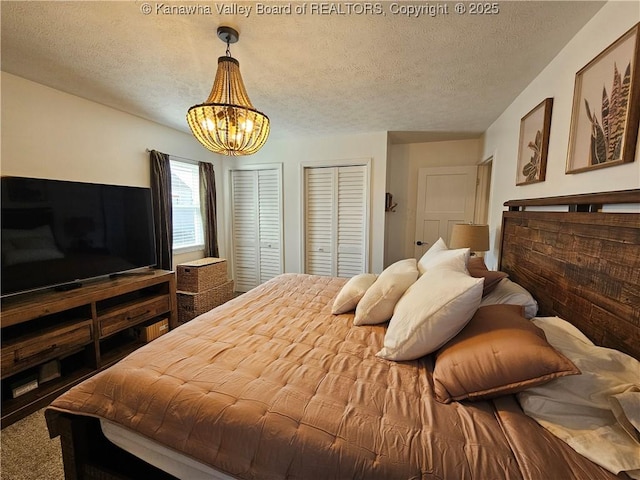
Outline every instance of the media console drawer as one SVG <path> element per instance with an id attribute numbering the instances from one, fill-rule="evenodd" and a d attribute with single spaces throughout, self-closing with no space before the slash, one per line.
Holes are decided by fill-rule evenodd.
<path id="1" fill-rule="evenodd" d="M 100 338 L 102 338 L 136 325 L 140 323 L 166 313 L 170 311 L 171 305 L 169 295 L 160 295 L 149 299 L 136 302 L 135 306 L 129 305 L 124 305 L 113 309 L 99 316 L 99 330 Z"/>
<path id="2" fill-rule="evenodd" d="M 13 374 L 52 358 L 56 358 L 92 342 L 92 319 L 53 328 L 20 338 L 3 342 L 2 346 L 1 363 L 2 378 Z"/>

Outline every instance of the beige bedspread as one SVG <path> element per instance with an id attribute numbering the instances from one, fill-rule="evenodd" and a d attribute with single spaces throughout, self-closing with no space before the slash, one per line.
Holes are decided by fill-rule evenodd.
<path id="1" fill-rule="evenodd" d="M 113 421 L 234 476 L 245 479 L 328 479 L 332 478 L 393 479 L 611 479 L 616 477 L 590 462 L 524 415 L 511 395 L 492 402 L 439 404 L 432 396 L 431 357 L 411 362 L 393 362 L 374 357 L 382 346 L 385 326 L 353 326 L 353 314 L 331 315 L 331 305 L 345 280 L 334 278 L 288 274 L 275 279 L 194 320 L 133 353 L 117 365 L 85 381 L 54 401 L 50 408 L 71 413 L 94 416 Z"/>

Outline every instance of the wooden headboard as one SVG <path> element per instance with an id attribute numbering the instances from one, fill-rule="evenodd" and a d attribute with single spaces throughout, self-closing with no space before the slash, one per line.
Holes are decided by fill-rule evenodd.
<path id="1" fill-rule="evenodd" d="M 626 204 L 640 204 L 640 189 L 625 191 L 523 200 L 505 201 L 510 210 L 503 213 L 501 252 L 499 269 L 508 273 L 511 279 L 529 290 L 539 303 L 538 316 L 559 316 L 575 325 L 596 344 L 622 351 L 640 359 L 640 213 L 609 213 L 602 211 L 603 205 Z M 568 206 L 568 211 L 538 211 L 550 206 Z"/>

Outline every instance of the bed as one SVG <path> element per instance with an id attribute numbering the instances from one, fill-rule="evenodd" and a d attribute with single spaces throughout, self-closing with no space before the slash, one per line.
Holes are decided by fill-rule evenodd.
<path id="1" fill-rule="evenodd" d="M 384 347 L 387 324 L 355 326 L 353 313 L 331 314 L 332 305 L 347 280 L 287 273 L 195 319 L 133 353 L 117 365 L 85 381 L 54 401 L 45 413 L 51 436 L 61 435 L 66 478 L 302 478 L 547 479 L 602 479 L 629 478 L 623 473 L 616 475 L 586 458 L 523 412 L 515 395 L 505 394 L 475 401 L 442 401 L 436 398 L 435 355 L 395 362 L 375 356 Z M 538 315 L 558 316 L 574 325 L 596 343 L 640 359 L 640 281 L 640 222 L 638 213 L 609 213 L 601 205 L 640 204 L 640 190 L 507 202 L 503 218 L 500 269 L 534 296 L 539 306 Z M 569 205 L 568 212 L 528 211 L 530 206 Z"/>

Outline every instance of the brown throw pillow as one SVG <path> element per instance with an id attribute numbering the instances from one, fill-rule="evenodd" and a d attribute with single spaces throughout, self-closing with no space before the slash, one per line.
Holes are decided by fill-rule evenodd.
<path id="1" fill-rule="evenodd" d="M 508 277 L 507 273 L 499 271 L 492 271 L 487 268 L 483 258 L 481 257 L 473 256 L 468 259 L 467 267 L 471 276 L 477 278 L 484 278 L 483 298 L 485 296 L 495 289 L 498 284 L 502 279 Z"/>
<path id="2" fill-rule="evenodd" d="M 517 392 L 529 387 L 542 384 L 561 376 L 580 374 L 579 370 L 572 362 L 549 345 L 543 331 L 524 317 L 522 306 L 501 304 L 480 307 L 465 328 L 455 337 L 440 349 L 436 355 L 433 375 L 436 400 L 446 403 L 461 400 L 480 400 Z"/>

